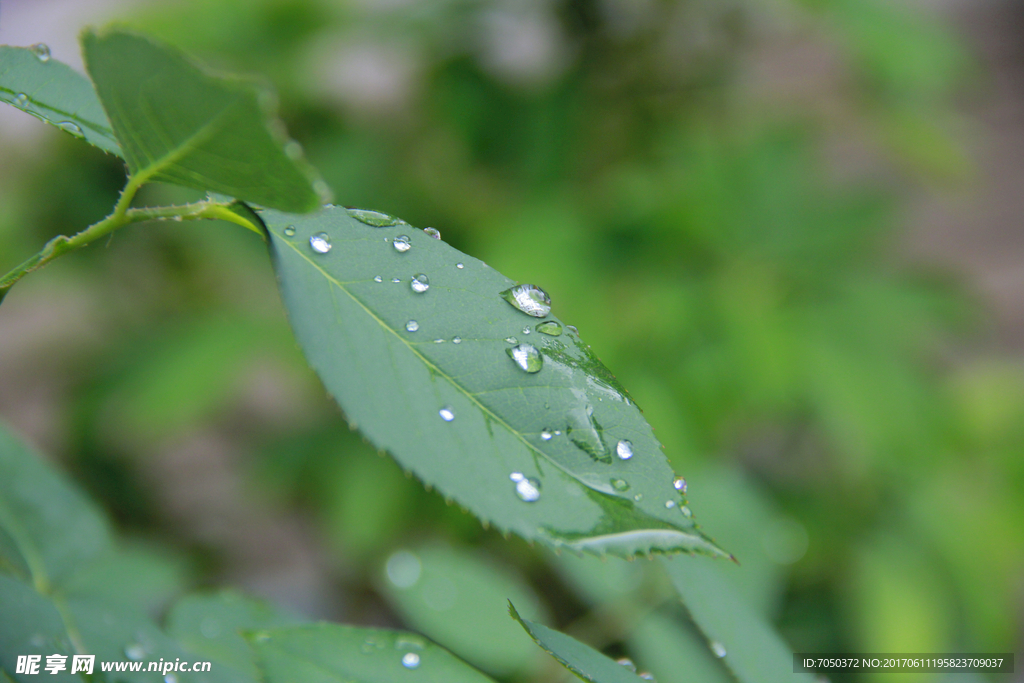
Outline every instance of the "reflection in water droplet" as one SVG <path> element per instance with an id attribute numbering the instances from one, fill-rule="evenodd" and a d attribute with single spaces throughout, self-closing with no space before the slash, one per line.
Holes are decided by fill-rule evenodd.
<path id="1" fill-rule="evenodd" d="M 457 337 L 453 337 L 452 342 L 455 344 L 459 344 L 463 343 L 461 337 L 455 336 Z"/>
<path id="2" fill-rule="evenodd" d="M 573 409 L 568 415 L 568 422 L 566 433 L 570 440 L 578 447 L 583 450 L 595 460 L 606 463 L 611 462 L 611 457 L 602 437 L 602 429 L 593 417 L 593 406 L 588 403 Z M 585 400 L 585 395 L 582 391 L 578 397 Z"/>
<path id="3" fill-rule="evenodd" d="M 454 421 L 455 415 L 451 406 L 447 406 L 439 410 L 439 415 L 444 421 L 449 422 Z"/>
<path id="4" fill-rule="evenodd" d="M 408 669 L 416 669 L 420 664 L 420 657 L 417 653 L 409 652 L 402 656 L 401 662 L 404 667 Z"/>
<path id="5" fill-rule="evenodd" d="M 407 550 L 402 549 L 395 552 L 387 559 L 385 566 L 386 575 L 390 582 L 397 587 L 403 589 L 412 587 L 420 580 L 422 565 L 417 555 Z"/>
<path id="6" fill-rule="evenodd" d="M 124 650 L 124 653 L 127 658 L 132 661 L 141 661 L 145 655 L 145 651 L 141 644 L 133 643 L 126 646 Z"/>
<path id="7" fill-rule="evenodd" d="M 674 488 L 684 494 L 687 492 L 688 487 L 685 478 L 681 477 L 676 477 L 673 481 Z"/>
<path id="8" fill-rule="evenodd" d="M 48 62 L 51 57 L 51 52 L 49 46 L 44 43 L 38 43 L 33 45 L 29 48 L 41 62 Z"/>
<path id="9" fill-rule="evenodd" d="M 612 479 L 611 482 L 612 487 L 616 490 L 622 492 L 629 490 L 630 486 L 626 480 L 622 479 Z"/>
<path id="10" fill-rule="evenodd" d="M 670 509 L 674 507 L 675 507 L 676 503 L 675 502 L 671 500 L 667 500 L 666 502 L 665 500 L 664 506 L 666 509 Z"/>
<path id="11" fill-rule="evenodd" d="M 464 264 L 460 262 L 456 264 L 456 267 L 459 269 L 464 269 Z"/>
<path id="12" fill-rule="evenodd" d="M 512 336 L 510 336 L 505 338 L 505 341 L 510 344 L 517 344 L 518 342 L 517 338 Z"/>
<path id="13" fill-rule="evenodd" d="M 414 320 L 410 320 L 406 323 L 405 327 L 408 332 L 416 332 L 419 328 L 418 322 Z"/>
<path id="14" fill-rule="evenodd" d="M 635 664 L 630 658 L 626 657 L 622 657 L 617 660 L 616 659 L 617 663 L 625 667 L 631 671 L 635 673 L 637 669 Z"/>
<path id="15" fill-rule="evenodd" d="M 549 314 L 551 309 L 551 302 L 547 293 L 537 286 L 530 284 L 522 284 L 503 291 L 499 294 L 511 305 L 522 312 L 534 317 L 543 317 Z"/>
<path id="16" fill-rule="evenodd" d="M 510 476 L 511 480 L 516 483 L 516 495 L 522 500 L 526 502 L 534 502 L 539 499 L 541 485 L 539 480 L 526 476 L 519 472 L 513 472 Z"/>
<path id="17" fill-rule="evenodd" d="M 680 507 L 680 510 L 685 517 L 690 518 L 692 517 L 692 512 L 689 507 L 684 505 Z"/>
<path id="18" fill-rule="evenodd" d="M 290 237 L 295 236 L 296 232 L 294 225 L 289 225 L 283 231 L 285 236 Z"/>
<path id="19" fill-rule="evenodd" d="M 433 227 L 429 227 L 424 229 L 424 233 L 430 237 L 436 239 L 440 240 L 441 236 L 439 231 Z"/>
<path id="20" fill-rule="evenodd" d="M 551 440 L 553 437 L 553 433 L 547 429 L 544 429 L 540 434 L 542 440 L 547 441 Z"/>
<path id="21" fill-rule="evenodd" d="M 619 458 L 623 460 L 629 460 L 633 455 L 633 446 L 631 442 L 627 440 L 621 440 L 617 443 L 616 452 Z"/>
<path id="22" fill-rule="evenodd" d="M 328 234 L 324 232 L 320 232 L 310 237 L 310 244 L 314 251 L 321 254 L 327 254 L 332 248 L 331 240 Z"/>
<path id="23" fill-rule="evenodd" d="M 407 252 L 411 248 L 410 239 L 407 235 L 402 235 L 394 238 L 393 246 L 395 250 L 401 253 Z"/>
<path id="24" fill-rule="evenodd" d="M 532 344 L 523 343 L 511 348 L 506 349 L 507 354 L 509 355 L 519 368 L 528 373 L 535 373 L 541 371 L 543 364 L 543 358 L 539 351 Z"/>
<path id="25" fill-rule="evenodd" d="M 413 276 L 410 282 L 410 286 L 413 292 L 418 293 L 424 293 L 430 288 L 428 275 L 420 273 Z"/>
<path id="26" fill-rule="evenodd" d="M 15 105 L 20 108 L 23 108 L 29 105 L 29 100 L 28 96 L 24 93 L 18 93 L 15 98 Z"/>
<path id="27" fill-rule="evenodd" d="M 566 325 L 565 328 L 568 331 L 578 336 L 579 332 L 577 327 L 572 325 Z"/>
<path id="28" fill-rule="evenodd" d="M 545 321 L 540 323 L 536 326 L 536 330 L 541 333 L 556 337 L 561 335 L 563 330 L 562 325 L 556 321 Z"/>
<path id="29" fill-rule="evenodd" d="M 383 282 L 383 278 L 382 277 L 378 275 L 373 278 L 374 281 L 378 283 L 382 283 Z"/>
<path id="30" fill-rule="evenodd" d="M 73 122 L 69 121 L 64 121 L 57 124 L 57 127 L 65 131 L 78 138 L 83 138 L 84 134 L 80 126 Z"/>
<path id="31" fill-rule="evenodd" d="M 717 641 L 711 641 L 709 645 L 711 650 L 716 657 L 720 658 L 724 658 L 727 654 L 726 648 L 721 642 Z"/>
<path id="32" fill-rule="evenodd" d="M 398 218 L 384 213 L 370 210 L 358 209 L 346 209 L 349 215 L 359 221 L 367 225 L 374 227 L 388 227 L 396 225 L 401 222 Z"/>

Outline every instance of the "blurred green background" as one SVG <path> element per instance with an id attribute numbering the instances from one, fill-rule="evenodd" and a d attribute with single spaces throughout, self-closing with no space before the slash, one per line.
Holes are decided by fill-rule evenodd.
<path id="1" fill-rule="evenodd" d="M 539 283 L 643 407 L 676 471 L 688 478 L 692 508 L 705 528 L 741 561 L 728 575 L 798 652 L 1006 652 L 1024 648 L 1024 362 L 971 282 L 913 257 L 906 238 L 922 199 L 985 183 L 961 135 L 972 123 L 958 101 L 994 77 L 954 30 L 925 10 L 883 0 L 726 1 L 674 0 L 183 0 L 172 3 L 98 3 L 95 9 L 180 46 L 218 68 L 261 75 L 278 88 L 282 117 L 344 205 L 379 209 L 440 230 L 445 240 L 519 281 Z M 504 680 L 559 680 L 562 675 L 506 616 L 504 602 L 652 671 L 659 681 L 727 680 L 652 563 L 568 559 L 496 534 L 420 486 L 352 433 L 303 360 L 288 329 L 264 246 L 251 234 L 226 224 L 133 226 L 24 280 L 0 307 L 0 416 L 54 455 L 114 514 L 161 596 L 185 586 L 239 586 L 308 617 L 412 628 Z M 0 191 L 0 269 L 7 271 L 56 234 L 75 232 L 109 212 L 124 178 L 119 162 L 37 123 L 4 116 Z M 3 3 L 31 43 L 32 2 Z M 141 202 L 192 200 L 182 190 L 154 185 Z M 54 54 L 73 62 L 72 46 Z"/>

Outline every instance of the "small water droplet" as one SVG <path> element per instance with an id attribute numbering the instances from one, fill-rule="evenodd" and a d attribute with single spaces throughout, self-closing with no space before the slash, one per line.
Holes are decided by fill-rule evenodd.
<path id="1" fill-rule="evenodd" d="M 709 645 L 711 650 L 716 657 L 720 658 L 724 658 L 727 654 L 726 648 L 721 642 L 717 641 L 711 641 Z"/>
<path id="2" fill-rule="evenodd" d="M 464 264 L 460 262 L 456 264 L 456 267 L 459 269 L 464 269 Z"/>
<path id="3" fill-rule="evenodd" d="M 517 344 L 518 342 L 517 338 L 513 336 L 505 337 L 505 341 L 510 344 Z"/>
<path id="4" fill-rule="evenodd" d="M 671 500 L 667 500 L 666 502 L 665 500 L 664 506 L 666 509 L 670 509 L 674 507 L 675 507 L 676 503 L 675 502 Z"/>
<path id="5" fill-rule="evenodd" d="M 675 489 L 683 494 L 687 492 L 688 487 L 685 478 L 681 477 L 676 477 L 673 481 L 673 485 Z"/>
<path id="6" fill-rule="evenodd" d="M 412 587 L 419 581 L 422 570 L 422 565 L 417 555 L 405 549 L 394 552 L 387 560 L 385 566 L 387 578 L 398 588 L 405 589 Z"/>
<path id="7" fill-rule="evenodd" d="M 320 232 L 310 237 L 310 244 L 313 250 L 321 254 L 326 254 L 332 249 L 332 245 L 329 235 L 325 232 Z"/>
<path id="8" fill-rule="evenodd" d="M 446 342 L 446 340 L 441 338 L 439 338 L 433 340 L 435 344 L 441 344 Z"/>
<path id="9" fill-rule="evenodd" d="M 268 632 L 264 631 L 259 631 L 254 634 L 254 639 L 259 642 L 266 642 L 270 640 L 270 636 Z"/>
<path id="10" fill-rule="evenodd" d="M 401 281 L 401 279 L 397 277 L 393 277 L 391 280 L 392 283 L 400 283 Z"/>
<path id="11" fill-rule="evenodd" d="M 626 657 L 622 657 L 617 660 L 616 659 L 617 663 L 625 667 L 631 671 L 635 673 L 637 669 L 635 664 L 630 658 Z"/>
<path id="12" fill-rule="evenodd" d="M 638 674 L 638 677 L 645 680 L 651 680 L 651 681 L 655 680 L 655 679 L 652 673 L 648 672 L 642 672 Z"/>
<path id="13" fill-rule="evenodd" d="M 294 161 L 302 158 L 303 154 L 303 150 L 301 144 L 294 140 L 289 140 L 284 146 L 284 151 L 288 158 Z"/>
<path id="14" fill-rule="evenodd" d="M 164 683 L 178 683 L 178 679 L 176 675 L 172 673 L 168 673 L 170 674 L 165 675 L 163 679 Z"/>
<path id="15" fill-rule="evenodd" d="M 434 239 L 440 240 L 441 238 L 440 232 L 436 229 L 432 227 L 424 228 L 424 233 L 430 237 Z"/>
<path id="16" fill-rule="evenodd" d="M 449 422 L 453 421 L 455 419 L 455 415 L 451 406 L 447 406 L 439 410 L 439 415 L 444 421 Z"/>
<path id="17" fill-rule="evenodd" d="M 531 331 L 529 327 L 524 327 L 521 334 L 528 335 L 532 332 Z"/>
<path id="18" fill-rule="evenodd" d="M 622 479 L 615 479 L 611 480 L 612 487 L 616 490 L 622 492 L 629 490 L 630 486 L 626 480 Z"/>
<path id="19" fill-rule="evenodd" d="M 396 649 L 405 650 L 415 650 L 422 651 L 425 647 L 425 641 L 417 636 L 411 635 L 399 635 L 396 639 L 394 645 Z"/>
<path id="20" fill-rule="evenodd" d="M 337 208 L 335 204 L 331 203 L 327 203 L 323 205 L 323 208 L 330 210 Z"/>
<path id="21" fill-rule="evenodd" d="M 410 286 L 413 292 L 418 293 L 424 293 L 430 288 L 428 275 L 420 273 L 413 276 L 410 282 Z"/>
<path id="22" fill-rule="evenodd" d="M 554 436 L 552 432 L 545 428 L 540 434 L 542 440 L 547 441 L 551 440 Z"/>
<path id="23" fill-rule="evenodd" d="M 382 283 L 383 282 L 383 278 L 382 277 L 378 275 L 373 278 L 374 281 L 378 283 Z"/>
<path id="24" fill-rule="evenodd" d="M 619 458 L 623 460 L 628 460 L 633 456 L 634 452 L 632 443 L 627 440 L 619 440 L 616 447 L 616 452 Z"/>
<path id="25" fill-rule="evenodd" d="M 296 234 L 296 230 L 294 225 L 289 225 L 283 230 L 284 234 L 288 237 L 292 237 Z"/>
<path id="26" fill-rule="evenodd" d="M 20 108 L 28 107 L 29 102 L 29 97 L 24 93 L 18 93 L 15 98 L 15 105 Z"/>
<path id="27" fill-rule="evenodd" d="M 369 654 L 373 653 L 376 649 L 376 642 L 370 638 L 366 638 L 360 646 L 360 652 L 364 654 Z"/>
<path id="28" fill-rule="evenodd" d="M 419 325 L 417 321 L 413 320 L 409 320 L 406 324 L 405 327 L 408 332 L 415 332 L 419 329 Z"/>
<path id="29" fill-rule="evenodd" d="M 526 502 L 534 502 L 539 499 L 541 485 L 539 480 L 526 476 L 519 472 L 513 472 L 510 476 L 510 480 L 516 483 L 516 495 L 522 500 Z"/>
<path id="30" fill-rule="evenodd" d="M 51 51 L 48 45 L 44 43 L 38 43 L 33 45 L 29 48 L 41 62 L 48 62 L 51 58 Z"/>
<path id="31" fill-rule="evenodd" d="M 417 653 L 411 652 L 407 652 L 402 657 L 401 661 L 403 666 L 408 669 L 416 669 L 420 664 L 420 657 Z"/>
<path id="32" fill-rule="evenodd" d="M 457 336 L 452 338 L 452 343 L 457 344 L 461 344 L 462 342 L 462 338 Z"/>
<path id="33" fill-rule="evenodd" d="M 367 225 L 378 228 L 394 226 L 400 223 L 399 219 L 386 213 L 362 209 L 355 209 L 351 208 L 346 210 L 350 216 L 359 221 Z"/>
<path id="34" fill-rule="evenodd" d="M 543 289 L 531 284 L 521 284 L 500 292 L 500 296 L 517 309 L 533 317 L 544 317 L 550 313 L 551 307 L 550 297 Z"/>
<path id="35" fill-rule="evenodd" d="M 567 330 L 578 336 L 579 336 L 579 332 L 577 327 L 572 325 L 566 325 L 565 328 Z"/>
<path id="36" fill-rule="evenodd" d="M 137 643 L 131 643 L 124 648 L 124 653 L 127 658 L 132 661 L 141 661 L 145 655 L 145 651 L 142 645 Z"/>
<path id="37" fill-rule="evenodd" d="M 56 124 L 58 128 L 65 131 L 78 138 L 83 138 L 84 134 L 80 126 L 73 122 L 69 121 L 64 121 Z"/>
<path id="38" fill-rule="evenodd" d="M 556 337 L 562 335 L 563 328 L 561 324 L 556 321 L 546 321 L 539 323 L 536 327 L 537 332 Z"/>
<path id="39" fill-rule="evenodd" d="M 685 517 L 690 518 L 692 517 L 692 512 L 689 507 L 684 505 L 680 507 L 680 510 Z"/>
<path id="40" fill-rule="evenodd" d="M 407 252 L 411 247 L 410 238 L 406 235 L 402 235 L 395 238 L 393 244 L 395 250 L 401 253 Z"/>
<path id="41" fill-rule="evenodd" d="M 528 373 L 535 373 L 541 371 L 543 364 L 543 357 L 537 349 L 532 344 L 523 343 L 505 350 L 519 368 Z"/>

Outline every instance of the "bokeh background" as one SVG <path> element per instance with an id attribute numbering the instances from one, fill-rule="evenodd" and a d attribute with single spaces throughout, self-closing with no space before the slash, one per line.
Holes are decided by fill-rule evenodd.
<path id="1" fill-rule="evenodd" d="M 643 407 L 676 471 L 688 477 L 692 507 L 705 528 L 741 560 L 728 576 L 798 652 L 1015 652 L 1024 672 L 1024 41 L 1024 9 L 1010 0 L 153 0 L 1 0 L 0 43 L 48 42 L 56 58 L 81 67 L 75 37 L 82 26 L 120 20 L 180 46 L 217 68 L 261 75 L 279 90 L 282 116 L 344 205 L 379 209 L 440 230 L 444 239 L 517 280 L 539 283 Z M 655 563 L 569 559 L 501 537 L 406 476 L 350 431 L 295 347 L 263 245 L 247 231 L 214 223 L 133 226 L 20 282 L 0 309 L 0 417 L 53 457 L 115 517 L 154 595 L 153 609 L 182 588 L 236 586 L 305 617 L 417 629 L 503 680 L 560 680 L 561 674 L 506 616 L 504 600 L 617 656 L 630 656 L 662 682 L 728 680 L 668 591 Z M 0 271 L 14 266 L 56 234 L 76 232 L 109 212 L 124 178 L 117 161 L 14 110 L 0 112 Z M 141 202 L 184 201 L 190 193 L 154 185 Z"/>

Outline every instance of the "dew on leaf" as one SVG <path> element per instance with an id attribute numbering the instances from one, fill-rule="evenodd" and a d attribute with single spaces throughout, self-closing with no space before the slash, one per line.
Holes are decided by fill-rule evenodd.
<path id="1" fill-rule="evenodd" d="M 674 507 L 675 507 L 676 503 L 675 502 L 671 500 L 667 500 L 666 502 L 665 500 L 664 506 L 666 509 L 670 509 Z"/>
<path id="2" fill-rule="evenodd" d="M 461 344 L 462 342 L 462 338 L 457 336 L 452 338 L 452 343 L 457 344 Z"/>
<path id="3" fill-rule="evenodd" d="M 684 505 L 680 507 L 680 510 L 685 517 L 690 518 L 692 517 L 692 512 L 688 506 Z"/>
<path id="4" fill-rule="evenodd" d="M 632 443 L 628 440 L 621 440 L 617 442 L 616 453 L 620 459 L 627 460 L 631 458 L 634 452 Z"/>
<path id="5" fill-rule="evenodd" d="M 83 138 L 84 134 L 80 126 L 74 122 L 68 121 L 64 121 L 56 124 L 58 128 L 67 132 L 77 138 Z"/>
<path id="6" fill-rule="evenodd" d="M 321 254 L 326 254 L 332 249 L 332 245 L 329 235 L 325 232 L 320 232 L 310 237 L 310 244 L 313 250 Z"/>
<path id="7" fill-rule="evenodd" d="M 428 275 L 420 273 L 413 276 L 410 282 L 410 286 L 413 292 L 418 293 L 424 293 L 430 288 Z"/>
<path id="8" fill-rule="evenodd" d="M 434 239 L 440 240 L 441 238 L 440 232 L 436 229 L 432 227 L 424 228 L 424 233 L 430 237 Z"/>
<path id="9" fill-rule="evenodd" d="M 635 663 L 631 659 L 627 657 L 622 657 L 617 660 L 616 659 L 617 663 L 625 667 L 631 671 L 636 673 L 637 669 Z"/>
<path id="10" fill-rule="evenodd" d="M 521 284 L 500 292 L 500 296 L 518 310 L 534 317 L 543 317 L 549 314 L 551 309 L 551 303 L 550 298 L 544 290 L 532 284 Z"/>
<path id="11" fill-rule="evenodd" d="M 528 373 L 537 373 L 542 369 L 543 363 L 543 358 L 539 351 L 531 344 L 525 343 L 506 349 L 506 352 L 519 368 Z"/>
<path id="12" fill-rule="evenodd" d="M 392 283 L 400 283 L 401 281 L 401 279 L 397 277 L 393 277 L 391 280 Z"/>
<path id="13" fill-rule="evenodd" d="M 519 472 L 513 472 L 510 476 L 510 480 L 516 483 L 516 495 L 522 500 L 526 502 L 534 502 L 539 499 L 541 485 L 538 479 L 527 477 L 523 474 Z"/>
<path id="14" fill-rule="evenodd" d="M 554 436 L 552 432 L 548 429 L 544 429 L 540 434 L 542 440 L 547 441 L 551 440 Z"/>
<path id="15" fill-rule="evenodd" d="M 529 327 L 524 327 L 521 334 L 528 335 L 532 332 L 531 331 Z"/>
<path id="16" fill-rule="evenodd" d="M 401 221 L 397 218 L 388 214 L 371 210 L 349 208 L 346 212 L 353 218 L 369 226 L 378 228 L 398 225 Z"/>
<path id="17" fill-rule="evenodd" d="M 447 422 L 451 422 L 455 419 L 455 415 L 451 406 L 446 406 L 439 410 L 439 415 L 441 419 Z"/>
<path id="18" fill-rule="evenodd" d="M 610 483 L 615 490 L 622 492 L 629 490 L 630 486 L 626 480 L 619 478 L 615 479 L 612 479 Z"/>
<path id="19" fill-rule="evenodd" d="M 48 62 L 51 58 L 51 51 L 48 45 L 44 43 L 38 43 L 33 45 L 29 48 L 41 62 Z"/>
<path id="20" fill-rule="evenodd" d="M 606 463 L 611 462 L 611 457 L 601 435 L 602 430 L 593 417 L 593 405 L 585 404 L 574 409 L 569 413 L 566 434 L 572 442 L 595 460 Z"/>
<path id="21" fill-rule="evenodd" d="M 562 325 L 556 321 L 546 321 L 539 323 L 536 327 L 537 332 L 556 337 L 561 335 L 563 330 Z"/>
<path id="22" fill-rule="evenodd" d="M 568 331 L 578 336 L 579 332 L 577 327 L 572 325 L 566 325 L 565 328 Z"/>
<path id="23" fill-rule="evenodd" d="M 407 252 L 411 247 L 410 238 L 406 235 L 402 235 L 395 238 L 392 244 L 395 250 L 401 253 Z"/>
<path id="24" fill-rule="evenodd" d="M 404 667 L 408 669 L 416 669 L 420 664 L 420 657 L 417 653 L 411 652 L 407 652 L 402 657 L 401 662 Z"/>
<path id="25" fill-rule="evenodd" d="M 687 491 L 688 486 L 685 478 L 681 477 L 676 477 L 673 481 L 673 487 L 684 495 Z"/>
<path id="26" fill-rule="evenodd" d="M 382 277 L 378 275 L 373 278 L 374 281 L 378 283 L 382 283 L 383 282 L 383 278 Z"/>
<path id="27" fill-rule="evenodd" d="M 711 650 L 714 655 L 719 658 L 724 658 L 727 654 L 726 648 L 721 642 L 717 641 L 711 641 L 709 644 Z"/>
<path id="28" fill-rule="evenodd" d="M 417 321 L 413 320 L 409 320 L 406 324 L 405 327 L 408 332 L 415 332 L 419 329 L 419 325 Z"/>
<path id="29" fill-rule="evenodd" d="M 20 108 L 28 107 L 29 100 L 28 96 L 24 93 L 18 93 L 15 98 L 15 105 Z"/>
<path id="30" fill-rule="evenodd" d="M 459 269 L 464 269 L 464 264 L 460 262 L 456 264 L 456 267 Z"/>

